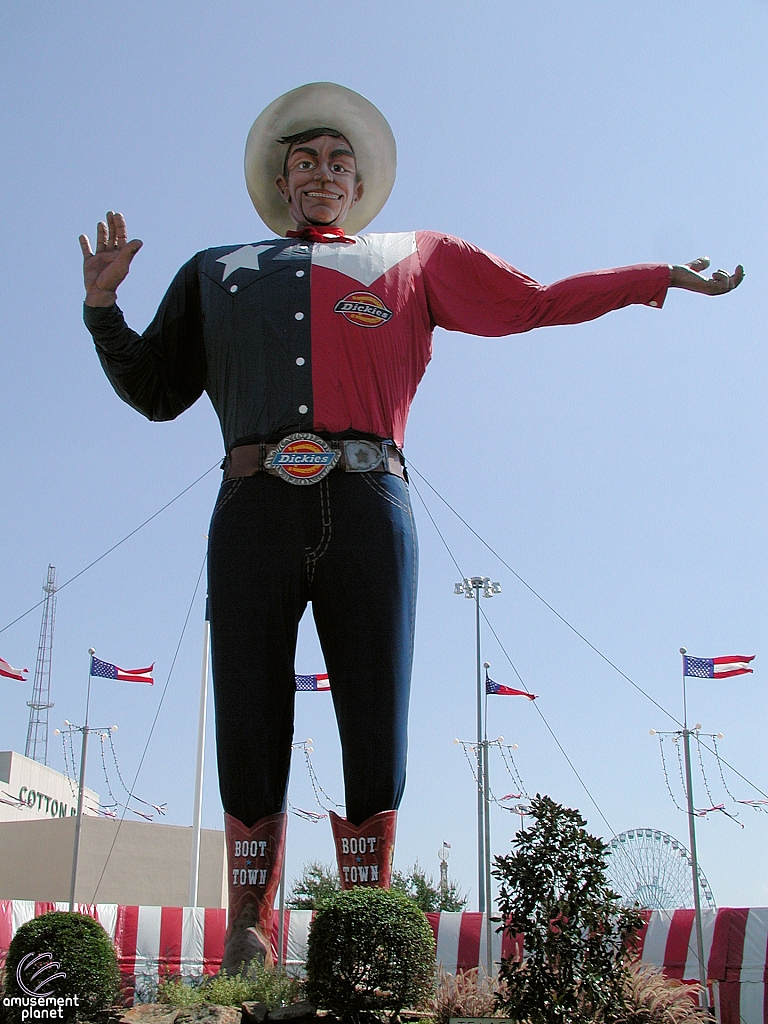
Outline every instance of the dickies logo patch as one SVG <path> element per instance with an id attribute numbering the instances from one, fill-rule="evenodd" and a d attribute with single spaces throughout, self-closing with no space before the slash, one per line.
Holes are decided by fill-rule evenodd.
<path id="1" fill-rule="evenodd" d="M 349 294 L 337 302 L 333 312 L 342 314 L 349 322 L 367 328 L 375 328 L 389 321 L 394 314 L 391 310 L 386 307 L 380 298 L 371 292 L 363 291 L 356 291 Z"/>
<path id="2" fill-rule="evenodd" d="M 313 484 L 323 479 L 336 464 L 340 457 L 340 451 L 332 449 L 321 437 L 308 433 L 296 433 L 283 438 L 265 464 L 266 468 L 273 470 L 288 483 L 295 484 Z"/>

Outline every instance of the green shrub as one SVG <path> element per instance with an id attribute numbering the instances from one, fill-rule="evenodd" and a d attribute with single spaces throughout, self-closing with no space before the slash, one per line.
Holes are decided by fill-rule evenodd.
<path id="1" fill-rule="evenodd" d="M 265 1003 L 270 1010 L 294 1003 L 300 999 L 302 988 L 300 981 L 292 976 L 266 969 L 258 963 L 252 963 L 245 974 L 229 975 L 217 975 L 212 977 L 183 979 L 178 976 L 164 979 L 159 982 L 157 998 L 158 1002 L 175 1006 L 186 1006 L 208 1004 L 239 1006 L 244 1002 L 257 1001 Z"/>
<path id="2" fill-rule="evenodd" d="M 424 915 L 406 895 L 394 890 L 359 887 L 340 893 L 326 901 L 315 917 L 308 937 L 306 994 L 309 1000 L 346 1020 L 360 1021 L 361 1014 L 390 1010 L 395 1017 L 403 1007 L 415 1007 L 433 992 L 435 977 L 435 949 L 432 931 Z"/>
<path id="3" fill-rule="evenodd" d="M 11 941 L 5 967 L 5 992 L 8 997 L 23 997 L 27 994 L 19 987 L 16 970 L 24 959 L 19 975 L 27 987 L 42 994 L 50 992 L 56 997 L 77 998 L 77 1004 L 63 1007 L 64 1019 L 88 1019 L 115 1002 L 119 993 L 120 977 L 116 954 L 112 943 L 101 925 L 93 919 L 82 914 L 56 911 L 38 917 L 21 926 Z M 24 966 L 37 954 L 48 954 L 61 965 L 32 980 L 35 966 L 26 971 Z M 47 975 L 51 978 L 50 984 L 40 984 Z M 66 977 L 53 977 L 62 972 Z"/>

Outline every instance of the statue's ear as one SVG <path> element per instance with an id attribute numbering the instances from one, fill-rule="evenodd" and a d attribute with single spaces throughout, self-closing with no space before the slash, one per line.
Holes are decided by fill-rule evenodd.
<path id="1" fill-rule="evenodd" d="M 275 185 L 277 190 L 285 201 L 289 203 L 291 202 L 287 180 L 281 175 L 275 179 Z"/>

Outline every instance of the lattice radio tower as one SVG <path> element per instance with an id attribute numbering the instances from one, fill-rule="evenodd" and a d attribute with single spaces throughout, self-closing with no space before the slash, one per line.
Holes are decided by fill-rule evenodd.
<path id="1" fill-rule="evenodd" d="M 50 701 L 50 685 L 56 599 L 56 567 L 48 564 L 47 579 L 43 587 L 44 601 L 32 697 L 28 703 L 30 712 L 26 742 L 25 756 L 47 765 L 48 738 L 48 711 L 53 705 Z"/>

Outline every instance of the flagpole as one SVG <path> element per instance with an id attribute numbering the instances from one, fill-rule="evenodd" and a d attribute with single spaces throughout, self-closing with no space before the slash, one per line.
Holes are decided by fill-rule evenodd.
<path id="1" fill-rule="evenodd" d="M 472 583 L 474 591 L 476 610 L 476 672 L 477 694 L 477 745 L 478 803 L 478 887 L 479 897 L 478 906 L 480 913 L 486 912 L 485 899 L 486 894 L 485 873 L 485 840 L 484 819 L 485 815 L 484 782 L 482 703 L 481 653 L 480 644 L 480 586 L 475 584 L 475 578 Z"/>
<path id="2" fill-rule="evenodd" d="M 196 762 L 191 862 L 188 906 L 194 907 L 198 906 L 201 836 L 201 822 L 205 744 L 208 681 L 210 654 L 210 626 L 208 604 L 208 598 L 206 595 L 202 664 L 198 718 L 198 728 Z"/>
<path id="3" fill-rule="evenodd" d="M 680 653 L 683 657 L 682 667 L 683 673 L 683 697 L 684 715 L 683 730 L 687 807 L 688 815 L 695 916 L 696 927 L 697 957 L 699 965 L 699 975 L 702 992 L 703 1005 L 709 1007 L 709 999 L 707 985 L 707 973 L 704 955 L 701 906 L 695 831 L 695 821 L 690 754 L 690 733 L 687 724 L 687 708 L 685 662 L 686 648 L 680 648 Z"/>
<path id="4" fill-rule="evenodd" d="M 89 660 L 85 721 L 82 731 L 82 744 L 77 814 L 76 819 L 69 906 L 70 913 L 74 911 L 75 904 L 78 863 L 83 811 L 87 752 L 89 711 L 92 659 L 96 649 L 88 648 Z"/>
<path id="5" fill-rule="evenodd" d="M 488 978 L 492 977 L 492 939 L 491 916 L 492 903 L 491 894 L 491 850 L 490 827 L 490 796 L 488 754 L 487 721 L 488 703 L 487 686 L 485 689 L 485 707 L 483 741 L 483 784 L 485 840 L 485 856 L 486 914 L 485 918 L 486 930 L 486 963 Z M 486 673 L 491 663 L 485 662 L 484 666 Z"/>

